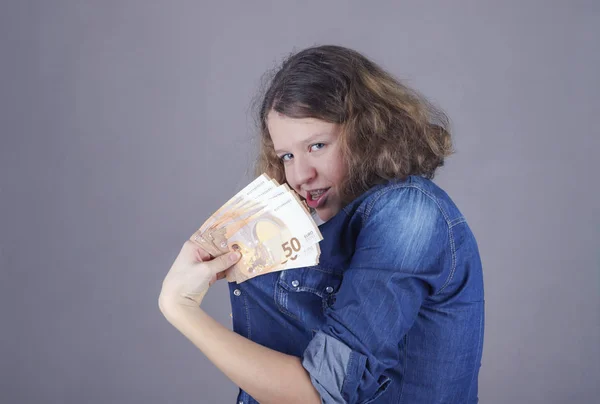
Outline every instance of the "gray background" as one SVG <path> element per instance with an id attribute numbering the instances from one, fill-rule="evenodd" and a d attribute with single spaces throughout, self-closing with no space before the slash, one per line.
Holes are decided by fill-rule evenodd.
<path id="1" fill-rule="evenodd" d="M 485 269 L 487 320 L 483 365 L 480 375 L 480 398 L 483 403 L 591 403 L 599 396 L 600 286 L 600 204 L 597 161 L 599 142 L 600 3 L 596 1 L 434 1 L 340 2 L 58 1 L 1 1 L 0 12 L 0 403 L 226 403 L 234 401 L 238 389 L 162 317 L 156 304 L 161 282 L 182 243 L 209 215 L 253 177 L 248 168 L 255 155 L 254 127 L 248 110 L 264 72 L 294 50 L 316 44 L 339 43 L 363 52 L 444 108 L 452 119 L 456 151 L 436 179 L 460 205 L 478 239 Z M 203 306 L 223 324 L 230 325 L 226 283 L 218 283 L 209 293 Z"/>

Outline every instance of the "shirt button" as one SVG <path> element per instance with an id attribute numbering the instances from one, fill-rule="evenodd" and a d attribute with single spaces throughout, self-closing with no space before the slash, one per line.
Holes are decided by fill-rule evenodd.
<path id="1" fill-rule="evenodd" d="M 298 287 L 299 285 L 299 281 L 295 280 L 294 279 L 291 283 L 293 287 Z"/>
<path id="2" fill-rule="evenodd" d="M 331 286 L 327 286 L 329 287 L 326 287 L 325 291 L 328 293 L 332 293 L 333 292 L 333 288 Z"/>
<path id="3" fill-rule="evenodd" d="M 235 296 L 239 296 L 241 295 L 241 291 L 239 289 L 235 289 L 233 293 L 234 293 Z"/>

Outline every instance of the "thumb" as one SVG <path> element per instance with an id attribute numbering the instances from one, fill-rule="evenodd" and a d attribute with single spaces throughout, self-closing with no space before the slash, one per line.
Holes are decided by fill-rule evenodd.
<path id="1" fill-rule="evenodd" d="M 217 274 L 229 268 L 239 261 L 242 255 L 238 252 L 230 252 L 230 253 L 222 255 L 212 260 L 204 263 L 209 267 L 212 274 Z"/>

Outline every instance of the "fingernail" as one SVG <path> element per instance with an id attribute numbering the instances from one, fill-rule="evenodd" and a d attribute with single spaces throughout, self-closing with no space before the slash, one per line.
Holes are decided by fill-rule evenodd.
<path id="1" fill-rule="evenodd" d="M 231 252 L 229 255 L 230 261 L 233 262 L 237 261 L 240 257 L 240 253 L 238 252 Z"/>

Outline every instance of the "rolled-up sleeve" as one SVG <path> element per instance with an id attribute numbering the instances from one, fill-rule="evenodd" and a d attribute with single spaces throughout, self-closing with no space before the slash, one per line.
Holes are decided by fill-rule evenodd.
<path id="1" fill-rule="evenodd" d="M 342 404 L 346 402 L 342 396 L 341 393 L 348 366 L 352 352 L 350 348 L 338 340 L 327 335 L 319 331 L 311 341 L 304 354 L 303 361 L 303 366 L 309 373 L 313 384 L 320 394 L 323 402 L 328 403 Z"/>
<path id="2" fill-rule="evenodd" d="M 449 233 L 447 223 L 434 201 L 420 190 L 412 188 L 393 189 L 374 201 L 365 209 L 363 226 L 357 238 L 354 254 L 349 266 L 345 271 L 341 285 L 335 296 L 335 303 L 325 310 L 326 321 L 305 350 L 303 357 L 303 365 L 310 375 L 313 384 L 320 394 L 323 403 L 362 403 L 373 399 L 386 390 L 390 379 L 383 374 L 398 365 L 401 353 L 399 348 L 405 335 L 414 323 L 425 298 L 441 287 L 451 272 L 452 258 L 449 249 Z"/>

